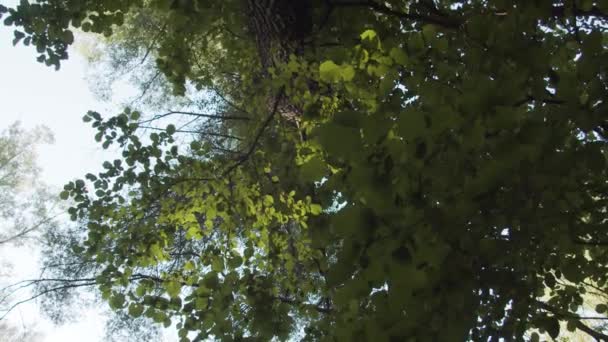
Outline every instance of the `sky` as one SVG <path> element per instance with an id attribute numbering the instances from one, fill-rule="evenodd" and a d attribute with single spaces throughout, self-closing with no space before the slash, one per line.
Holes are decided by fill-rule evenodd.
<path id="1" fill-rule="evenodd" d="M 84 78 L 85 62 L 75 53 L 59 72 L 35 61 L 35 51 L 28 47 L 12 46 L 12 31 L 0 25 L 0 125 L 1 131 L 18 120 L 24 128 L 32 128 L 38 125 L 47 126 L 55 135 L 55 144 L 42 146 L 38 150 L 38 162 L 42 169 L 41 179 L 48 185 L 59 188 L 72 179 L 98 169 L 102 161 L 111 157 L 110 153 L 99 148 L 93 139 L 94 131 L 83 123 L 81 117 L 90 109 L 99 111 L 110 110 L 110 105 L 98 103 L 92 95 Z M 38 315 L 35 306 L 26 306 L 15 311 L 10 319 L 29 326 L 34 325 L 43 332 L 43 342 L 78 341 L 100 341 L 103 334 L 103 326 L 98 314 L 94 312 L 84 312 L 81 321 L 56 328 Z M 36 270 L 36 251 L 28 248 L 19 248 L 11 251 L 10 259 L 18 272 L 14 277 L 27 276 Z"/>
<path id="2" fill-rule="evenodd" d="M 37 62 L 35 49 L 21 46 L 13 47 L 11 43 L 12 35 L 5 27 L 0 27 L 0 63 L 3 67 L 0 73 L 0 126 L 4 128 L 14 121 L 21 121 L 24 127 L 33 127 L 37 125 L 45 125 L 54 133 L 55 141 L 54 145 L 44 146 L 39 150 L 39 161 L 43 168 L 43 179 L 50 185 L 61 186 L 73 178 L 82 177 L 84 173 L 98 168 L 99 162 L 113 156 L 100 148 L 93 138 L 95 131 L 81 120 L 88 110 L 94 110 L 104 114 L 111 110 L 111 106 L 97 102 L 89 90 L 87 83 L 84 79 L 85 65 L 83 58 L 73 52 L 69 60 L 64 62 L 61 69 L 57 71 Z"/>
<path id="3" fill-rule="evenodd" d="M 82 178 L 86 173 L 101 170 L 100 166 L 104 160 L 112 160 L 117 158 L 115 152 L 103 150 L 94 140 L 94 130 L 81 119 L 88 110 L 94 110 L 106 115 L 117 114 L 117 106 L 96 101 L 85 78 L 86 61 L 72 49 L 68 61 L 63 62 L 61 69 L 57 71 L 35 61 L 37 54 L 32 47 L 12 46 L 13 31 L 0 23 L 0 131 L 19 120 L 24 128 L 32 128 L 38 125 L 45 125 L 53 132 L 55 139 L 54 144 L 40 147 L 38 151 L 38 162 L 42 169 L 42 180 L 47 184 L 58 189 L 74 178 Z M 96 311 L 83 312 L 79 321 L 59 327 L 54 326 L 39 315 L 35 305 L 26 305 L 11 313 L 10 320 L 19 325 L 34 326 L 42 332 L 44 342 L 101 341 L 103 334 L 103 320 Z M 19 248 L 4 252 L 14 264 L 15 280 L 34 275 L 36 271 L 37 251 L 31 248 Z M 0 0 L 4 5 L 9 5 L 15 1 Z"/>

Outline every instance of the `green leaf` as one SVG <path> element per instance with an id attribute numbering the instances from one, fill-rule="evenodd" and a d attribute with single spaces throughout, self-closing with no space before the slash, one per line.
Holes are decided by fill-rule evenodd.
<path id="1" fill-rule="evenodd" d="M 19 41 L 25 37 L 25 35 L 24 33 L 17 30 L 15 30 L 14 33 L 13 46 L 17 45 Z"/>
<path id="2" fill-rule="evenodd" d="M 72 44 L 74 41 L 74 36 L 71 30 L 66 30 L 62 32 L 62 34 L 61 38 L 64 43 L 68 45 Z"/>
<path id="3" fill-rule="evenodd" d="M 560 328 L 559 322 L 557 318 L 555 317 L 548 317 L 546 320 L 544 327 L 549 335 L 554 339 L 555 339 L 559 336 Z"/>
<path id="4" fill-rule="evenodd" d="M 320 65 L 319 70 L 321 80 L 328 82 L 333 82 L 339 79 L 340 73 L 340 67 L 332 61 L 325 61 Z"/>
<path id="5" fill-rule="evenodd" d="M 322 207 L 320 205 L 316 204 L 311 204 L 310 209 L 311 214 L 316 215 L 318 215 L 322 213 Z"/>
<path id="6" fill-rule="evenodd" d="M 117 293 L 110 297 L 109 304 L 111 308 L 116 310 L 118 309 L 122 309 L 124 305 L 125 301 L 125 297 L 123 294 L 119 293 Z"/>
<path id="7" fill-rule="evenodd" d="M 176 132 L 176 128 L 175 125 L 171 124 L 169 124 L 166 128 L 166 130 L 167 134 L 171 135 L 175 133 Z"/>
<path id="8" fill-rule="evenodd" d="M 596 304 L 595 311 L 598 313 L 603 314 L 601 313 L 606 313 L 608 310 L 608 306 L 605 304 L 598 304 L 597 306 Z"/>
<path id="9" fill-rule="evenodd" d="M 148 288 L 145 283 L 140 283 L 136 289 L 136 291 L 135 292 L 138 297 L 143 297 L 146 293 Z"/>
<path id="10" fill-rule="evenodd" d="M 316 156 L 300 166 L 301 170 L 301 175 L 305 181 L 318 181 L 327 174 L 327 165 L 320 157 Z"/>
<path id="11" fill-rule="evenodd" d="M 575 332 L 577 328 L 576 326 L 576 322 L 573 320 L 569 320 L 567 323 L 567 330 L 570 332 Z"/>
<path id="12" fill-rule="evenodd" d="M 141 316 L 144 310 L 144 308 L 142 305 L 134 303 L 133 303 L 129 305 L 128 312 L 129 315 L 135 318 L 137 318 Z"/>
<path id="13" fill-rule="evenodd" d="M 369 30 L 365 30 L 362 34 L 361 32 L 360 38 L 363 40 L 372 40 L 377 37 L 377 32 L 371 29 L 367 29 Z"/>
<path id="14" fill-rule="evenodd" d="M 531 335 L 530 342 L 538 342 L 540 341 L 540 337 L 538 333 L 534 332 Z"/>
<path id="15" fill-rule="evenodd" d="M 239 256 L 238 255 L 229 259 L 228 264 L 229 267 L 233 269 L 235 269 L 241 266 L 243 261 L 243 259 Z"/>
<path id="16" fill-rule="evenodd" d="M 201 143 L 198 141 L 194 141 L 190 143 L 190 148 L 194 151 L 196 151 L 200 149 L 201 147 Z"/>
<path id="17" fill-rule="evenodd" d="M 217 288 L 219 284 L 219 280 L 216 272 L 210 272 L 206 274 L 205 275 L 203 281 L 205 286 L 209 289 L 217 289 Z"/>
<path id="18" fill-rule="evenodd" d="M 192 271 L 196 269 L 194 262 L 193 262 L 189 260 L 184 265 L 184 270 L 187 271 Z"/>
<path id="19" fill-rule="evenodd" d="M 340 66 L 336 64 L 332 61 L 325 61 L 320 65 L 319 70 L 321 80 L 326 82 L 331 83 L 342 81 L 350 82 L 354 78 L 355 74 L 355 68 L 351 65 L 344 65 Z"/>
<path id="20" fill-rule="evenodd" d="M 253 248 L 249 247 L 244 250 L 244 254 L 245 258 L 247 258 L 248 259 L 252 257 L 254 252 Z"/>
<path id="21" fill-rule="evenodd" d="M 437 27 L 435 25 L 431 24 L 427 24 L 423 26 L 422 30 L 424 37 L 428 40 L 434 39 L 437 31 Z"/>
<path id="22" fill-rule="evenodd" d="M 203 236 L 201 229 L 198 225 L 193 225 L 189 227 L 186 232 L 186 238 L 189 239 L 201 239 Z"/>
<path id="23" fill-rule="evenodd" d="M 343 67 L 342 65 L 340 72 L 341 79 L 347 82 L 351 81 L 354 78 L 355 74 L 355 70 L 353 66 L 349 65 L 344 65 Z"/>
<path id="24" fill-rule="evenodd" d="M 176 280 L 171 280 L 165 283 L 165 289 L 166 289 L 169 296 L 173 298 L 179 296 L 182 286 L 180 282 Z"/>
<path id="25" fill-rule="evenodd" d="M 398 48 L 392 48 L 389 54 L 390 56 L 395 62 L 396 63 L 400 65 L 406 65 L 408 62 L 408 57 L 407 55 L 402 49 Z"/>
<path id="26" fill-rule="evenodd" d="M 273 197 L 269 195 L 265 195 L 263 198 L 263 205 L 267 207 L 271 207 L 274 203 L 274 199 Z"/>
<path id="27" fill-rule="evenodd" d="M 215 257 L 212 262 L 212 269 L 214 272 L 221 273 L 224 269 L 224 263 L 223 258 L 219 257 Z"/>
<path id="28" fill-rule="evenodd" d="M 421 136 L 426 135 L 426 124 L 424 114 L 420 112 L 413 110 L 409 110 L 401 113 L 401 115 L 397 118 L 398 130 L 399 135 L 408 140 Z"/>

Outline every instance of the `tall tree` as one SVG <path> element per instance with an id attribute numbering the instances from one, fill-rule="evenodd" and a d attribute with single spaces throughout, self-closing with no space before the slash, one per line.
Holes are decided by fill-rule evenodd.
<path id="1" fill-rule="evenodd" d="M 104 163 L 105 171 L 68 184 L 61 196 L 78 202 L 69 212 L 86 226 L 87 237 L 71 246 L 100 270 L 94 281 L 112 308 L 177 326 L 181 339 L 258 340 L 298 338 L 306 340 L 476 340 L 521 339 L 533 328 L 557 338 L 561 322 L 596 339 L 608 341 L 608 334 L 587 324 L 581 313 L 586 282 L 606 291 L 607 236 L 606 223 L 607 48 L 608 2 L 587 0 L 491 1 L 318 0 L 130 1 L 44 0 L 7 9 L 6 24 L 17 26 L 14 41 L 36 46 L 40 61 L 58 67 L 73 39 L 71 26 L 108 35 L 131 13 L 150 11 L 164 27 L 152 54 L 176 94 L 183 94 L 188 84 L 202 91 L 212 89 L 220 100 L 213 113 L 171 112 L 151 117 L 155 120 L 181 114 L 205 119 L 197 130 L 183 130 L 172 123 L 143 139 L 140 128 L 150 120 L 130 108 L 110 119 L 92 111 L 83 118 L 97 129 L 97 141 L 123 147 L 122 159 Z M 177 141 L 178 134 L 195 135 L 188 147 Z M 598 319 L 605 315 L 605 306 L 597 306 Z"/>
<path id="2" fill-rule="evenodd" d="M 11 276 L 13 272 L 14 261 L 10 254 L 5 253 L 9 247 L 20 246 L 38 237 L 47 229 L 53 225 L 53 207 L 57 204 L 56 195 L 50 193 L 40 178 L 40 170 L 36 162 L 37 149 L 40 145 L 52 143 L 53 137 L 48 128 L 41 126 L 28 130 L 24 129 L 19 122 L 15 122 L 0 132 L 0 254 L 0 284 L 4 284 Z M 0 321 L 0 342 L 30 342 L 39 341 L 43 335 L 35 327 L 24 325 L 20 326 L 12 322 Z M 8 300 L 0 290 L 0 310 L 4 310 Z"/>
<path id="3" fill-rule="evenodd" d="M 37 127 L 29 131 L 24 130 L 18 121 L 0 133 L 0 246 L 10 244 L 18 244 L 31 237 L 36 232 L 42 231 L 52 220 L 51 214 L 55 195 L 51 195 L 39 177 L 40 170 L 36 162 L 36 149 L 38 145 L 52 143 L 54 137 L 46 127 Z"/>

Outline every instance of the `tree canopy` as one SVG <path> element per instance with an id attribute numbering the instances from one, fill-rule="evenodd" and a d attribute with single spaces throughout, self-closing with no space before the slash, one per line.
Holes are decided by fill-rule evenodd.
<path id="1" fill-rule="evenodd" d="M 608 255 L 606 156 L 608 79 L 608 2 L 588 0 L 538 1 L 350 0 L 123 0 L 23 0 L 14 8 L 0 7 L 6 25 L 15 25 L 15 42 L 35 46 L 39 61 L 59 68 L 78 29 L 117 38 L 133 58 L 151 56 L 176 96 L 195 90 L 215 99 L 203 111 L 169 110 L 164 113 L 143 113 L 132 107 L 110 118 L 91 111 L 83 117 L 97 132 L 95 137 L 104 147 L 119 146 L 123 156 L 103 164 L 104 171 L 68 183 L 60 197 L 74 201 L 69 213 L 87 232 L 71 244 L 72 251 L 94 265 L 98 273 L 92 280 L 112 308 L 135 317 L 146 316 L 166 325 L 175 324 L 183 341 L 211 338 L 219 340 L 435 341 L 539 339 L 538 331 L 557 339 L 561 322 L 596 339 L 608 340 L 604 331 L 589 324 L 589 309 L 582 304 L 588 287 L 606 294 Z M 606 319 L 607 305 L 599 303 L 592 319 Z M 175 124 L 178 116 L 193 119 L 190 125 Z M 136 24 L 143 17 L 150 26 Z"/>

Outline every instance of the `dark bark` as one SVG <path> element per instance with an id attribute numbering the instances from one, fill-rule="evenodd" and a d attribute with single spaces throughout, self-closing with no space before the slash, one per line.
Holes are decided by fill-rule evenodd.
<path id="1" fill-rule="evenodd" d="M 263 70 L 266 70 L 277 63 L 286 61 L 291 53 L 296 53 L 299 49 L 303 42 L 312 32 L 312 0 L 300 0 L 296 1 L 286 0 L 246 0 L 249 18 L 249 29 L 251 34 L 255 40 Z"/>

